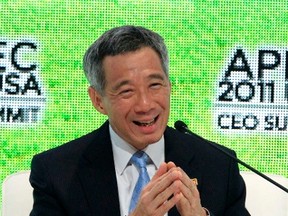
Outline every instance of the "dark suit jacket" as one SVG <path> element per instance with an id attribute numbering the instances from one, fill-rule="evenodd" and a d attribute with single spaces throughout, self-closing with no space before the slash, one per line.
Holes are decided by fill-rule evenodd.
<path id="1" fill-rule="evenodd" d="M 32 160 L 30 181 L 34 189 L 34 205 L 30 216 L 69 216 L 115 216 L 120 215 L 120 211 L 117 186 L 112 149 L 109 132 L 108 121 L 98 129 L 80 138 L 58 147 L 36 155 Z M 192 178 L 197 178 L 202 205 L 208 209 L 216 216 L 232 215 L 235 216 L 244 216 L 249 215 L 244 206 L 245 198 L 245 185 L 239 173 L 238 166 L 233 160 L 208 145 L 207 142 L 196 137 L 185 135 L 169 127 L 168 126 L 164 134 L 165 140 L 165 161 L 172 161 L 179 166 Z M 179 215 L 175 207 L 169 212 L 169 216 L 174 216 Z M 225 148 L 228 152 L 233 153 L 233 152 Z"/>

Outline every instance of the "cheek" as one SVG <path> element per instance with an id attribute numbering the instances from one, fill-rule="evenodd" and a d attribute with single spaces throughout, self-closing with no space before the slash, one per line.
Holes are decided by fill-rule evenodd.
<path id="1" fill-rule="evenodd" d="M 168 92 L 164 92 L 164 93 L 158 96 L 156 100 L 158 101 L 162 108 L 163 107 L 168 108 L 170 105 L 170 94 Z"/>
<path id="2" fill-rule="evenodd" d="M 131 101 L 127 100 L 120 99 L 116 99 L 114 100 L 110 100 L 109 103 L 105 103 L 105 109 L 108 115 L 115 118 L 121 118 L 121 117 L 126 115 L 131 111 L 131 107 L 133 107 Z"/>

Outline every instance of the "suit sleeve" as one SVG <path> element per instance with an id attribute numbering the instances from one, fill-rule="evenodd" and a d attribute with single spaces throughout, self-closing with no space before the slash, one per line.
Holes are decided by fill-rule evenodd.
<path id="1" fill-rule="evenodd" d="M 42 161 L 39 156 L 38 157 L 37 155 L 33 157 L 31 165 L 30 183 L 33 188 L 33 195 L 34 201 L 32 210 L 30 214 L 30 216 L 61 216 L 65 215 L 65 213 L 59 203 L 60 203 L 57 199 L 57 198 L 53 191 L 53 186 L 50 182 L 49 171 Z"/>

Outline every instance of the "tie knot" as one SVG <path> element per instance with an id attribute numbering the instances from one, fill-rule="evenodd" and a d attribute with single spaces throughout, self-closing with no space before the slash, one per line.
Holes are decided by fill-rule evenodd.
<path id="1" fill-rule="evenodd" d="M 146 165 L 149 159 L 148 155 L 145 152 L 141 151 L 136 151 L 138 152 L 134 153 L 130 160 L 130 162 L 136 166 L 138 168 L 136 169 L 146 168 Z"/>

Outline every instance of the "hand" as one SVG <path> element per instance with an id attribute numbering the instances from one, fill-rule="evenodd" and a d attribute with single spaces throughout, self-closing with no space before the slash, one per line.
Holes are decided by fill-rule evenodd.
<path id="1" fill-rule="evenodd" d="M 202 206 L 201 205 L 200 197 L 199 192 L 197 188 L 197 186 L 183 170 L 179 167 L 177 168 L 181 174 L 181 179 L 180 177 L 181 183 L 181 187 L 180 185 L 181 190 L 180 195 L 180 199 L 176 204 L 177 209 L 181 216 L 206 216 L 206 212 Z M 168 167 L 172 168 L 176 167 L 174 163 L 174 166 L 171 161 L 172 164 L 168 165 Z"/>
<path id="2" fill-rule="evenodd" d="M 138 203 L 134 211 L 129 216 L 151 216 L 149 215 L 158 216 L 162 216 L 170 210 L 177 203 L 182 199 L 185 204 L 181 191 L 181 187 L 183 187 L 183 184 L 180 179 L 182 175 L 181 171 L 172 163 L 162 163 L 152 179 L 144 188 L 141 193 Z"/>

